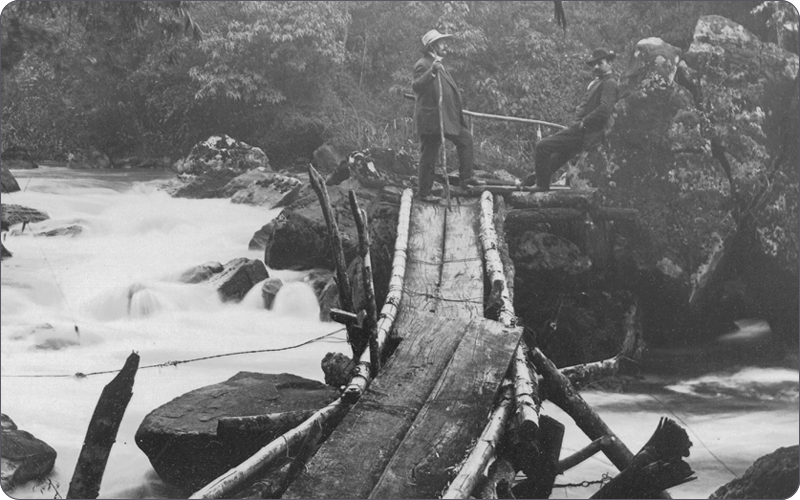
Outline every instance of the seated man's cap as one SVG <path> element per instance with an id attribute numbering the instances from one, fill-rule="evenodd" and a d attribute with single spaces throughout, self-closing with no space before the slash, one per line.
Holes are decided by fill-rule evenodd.
<path id="1" fill-rule="evenodd" d="M 613 51 L 607 51 L 603 49 L 595 49 L 592 53 L 591 58 L 586 61 L 586 65 L 593 66 L 598 60 L 605 59 L 610 62 L 617 56 Z"/>

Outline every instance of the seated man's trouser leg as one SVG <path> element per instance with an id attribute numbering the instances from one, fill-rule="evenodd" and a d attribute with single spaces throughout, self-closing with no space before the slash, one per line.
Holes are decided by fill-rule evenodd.
<path id="1" fill-rule="evenodd" d="M 576 126 L 572 126 L 552 135 L 546 137 L 537 142 L 535 149 L 535 161 L 536 183 L 539 187 L 549 188 L 551 175 L 567 162 L 571 158 L 580 152 L 582 148 L 584 133 Z"/>
<path id="2" fill-rule="evenodd" d="M 421 196 L 429 195 L 434 179 L 435 167 L 441 142 L 440 135 L 421 135 L 421 152 L 418 171 L 419 183 L 419 192 Z M 471 178 L 474 172 L 473 139 L 471 134 L 467 128 L 462 126 L 458 135 L 446 134 L 445 138 L 453 143 L 456 147 L 459 160 L 459 177 L 463 180 Z"/>

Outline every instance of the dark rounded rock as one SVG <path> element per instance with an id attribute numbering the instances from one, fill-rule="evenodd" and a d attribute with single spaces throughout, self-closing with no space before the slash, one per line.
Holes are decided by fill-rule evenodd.
<path id="1" fill-rule="evenodd" d="M 24 430 L 19 430 L 14 422 L 6 414 L 0 414 L 1 429 L 0 434 L 0 461 L 2 465 L 0 469 L 0 483 L 5 491 L 31 480 L 42 477 L 52 471 L 57 454 L 53 448 Z"/>
<path id="2" fill-rule="evenodd" d="M 258 415 L 306 410 L 318 410 L 338 398 L 338 391 L 322 383 L 287 374 L 268 374 L 241 372 L 226 381 L 189 392 L 156 409 L 146 416 L 136 433 L 135 439 L 138 446 L 148 457 L 154 469 L 164 481 L 191 492 L 201 487 L 246 459 L 278 436 L 270 432 L 240 436 L 234 435 L 224 439 L 217 435 L 217 422 L 223 417 Z"/>

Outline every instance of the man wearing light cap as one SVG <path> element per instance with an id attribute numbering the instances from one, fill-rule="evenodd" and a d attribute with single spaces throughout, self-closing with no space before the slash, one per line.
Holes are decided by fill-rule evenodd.
<path id="1" fill-rule="evenodd" d="M 441 139 L 440 112 L 445 138 L 455 144 L 458 155 L 460 186 L 480 185 L 484 183 L 474 178 L 473 153 L 473 138 L 466 125 L 462 111 L 461 97 L 457 85 L 442 64 L 442 58 L 447 54 L 447 42 L 452 36 L 435 30 L 431 30 L 422 36 L 423 56 L 415 63 L 412 87 L 416 95 L 414 112 L 416 127 L 421 143 L 421 154 L 419 164 L 419 197 L 427 201 L 438 200 L 431 193 L 434 177 L 434 169 L 440 146 L 444 146 Z M 439 91 L 441 87 L 441 111 L 439 107 Z"/>
<path id="2" fill-rule="evenodd" d="M 535 148 L 535 174 L 528 175 L 523 185 L 533 186 L 532 191 L 546 191 L 550 189 L 550 176 L 582 150 L 587 150 L 602 141 L 617 98 L 618 89 L 616 80 L 612 75 L 610 62 L 617 56 L 614 52 L 596 48 L 585 64 L 591 68 L 595 78 L 589 85 L 580 103 L 576 108 L 573 120 L 569 127 L 538 141 Z"/>

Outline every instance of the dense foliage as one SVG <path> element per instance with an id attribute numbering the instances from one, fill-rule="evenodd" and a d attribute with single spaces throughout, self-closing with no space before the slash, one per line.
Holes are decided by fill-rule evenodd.
<path id="1" fill-rule="evenodd" d="M 394 1 L 258 2 L 47 2 L 23 0 L 8 5 L 2 14 L 2 148 L 5 155 L 22 150 L 37 158 L 63 158 L 71 152 L 97 149 L 113 159 L 131 155 L 180 157 L 208 135 L 224 133 L 264 149 L 277 166 L 307 156 L 325 140 L 354 147 L 381 145 L 415 151 L 410 103 L 401 96 L 410 89 L 410 70 L 418 55 L 420 34 L 434 27 L 459 37 L 449 61 L 470 110 L 566 123 L 587 75 L 581 61 L 589 49 L 600 45 L 622 53 L 643 37 L 658 36 L 678 47 L 687 48 L 698 16 L 713 13 L 728 17 L 763 37 L 785 37 L 786 18 L 797 14 L 778 2 L 565 2 L 567 30 L 555 24 L 552 2 Z M 479 164 L 520 168 L 528 162 L 535 132 L 529 125 L 482 121 L 475 124 Z"/>

